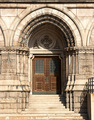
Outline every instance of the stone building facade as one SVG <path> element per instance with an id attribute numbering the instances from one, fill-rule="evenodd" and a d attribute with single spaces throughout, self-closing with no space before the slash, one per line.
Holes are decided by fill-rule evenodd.
<path id="1" fill-rule="evenodd" d="M 34 59 L 40 58 L 44 59 L 49 57 L 53 59 L 53 57 L 57 57 L 60 61 L 60 68 L 59 75 L 61 80 L 60 83 L 60 93 L 64 96 L 66 103 L 66 107 L 73 111 L 87 114 L 87 101 L 86 96 L 83 96 L 84 89 L 89 78 L 94 77 L 94 5 L 93 1 L 84 1 L 80 0 L 76 1 L 71 0 L 66 2 L 62 0 L 60 1 L 53 1 L 25 0 L 18 1 L 16 0 L 1 0 L 0 3 L 0 114 L 5 113 L 21 113 L 21 111 L 27 108 L 29 104 L 29 95 L 38 93 L 39 95 L 41 90 L 46 94 L 50 94 L 51 90 L 49 92 L 48 88 L 43 89 L 40 85 L 45 84 L 42 81 L 34 83 L 34 70 L 33 66 L 38 64 L 34 63 Z M 41 87 L 42 88 L 36 88 L 33 86 Z M 56 78 L 54 76 L 52 80 Z M 53 82 L 51 85 L 55 83 Z M 54 90 L 54 85 L 53 88 Z"/>

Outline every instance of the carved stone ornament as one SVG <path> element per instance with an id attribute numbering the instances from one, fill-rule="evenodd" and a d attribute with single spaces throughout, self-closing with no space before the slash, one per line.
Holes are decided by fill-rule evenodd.
<path id="1" fill-rule="evenodd" d="M 40 39 L 38 40 L 38 44 L 40 48 L 49 49 L 53 48 L 55 46 L 56 42 L 56 41 L 52 39 L 47 35 L 44 36 Z"/>

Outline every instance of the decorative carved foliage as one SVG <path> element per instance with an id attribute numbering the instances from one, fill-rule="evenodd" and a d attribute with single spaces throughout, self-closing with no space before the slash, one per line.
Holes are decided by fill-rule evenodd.
<path id="1" fill-rule="evenodd" d="M 37 41 L 38 48 L 51 49 L 55 46 L 56 42 L 55 40 L 51 39 L 49 35 L 44 35 L 43 37 L 38 40 Z M 35 41 L 35 43 L 36 43 L 36 42 Z"/>
<path id="2" fill-rule="evenodd" d="M 46 35 L 45 34 L 44 38 L 40 39 L 39 44 L 40 46 L 47 49 L 51 48 L 53 44 L 53 40 L 48 37 L 50 36 Z"/>

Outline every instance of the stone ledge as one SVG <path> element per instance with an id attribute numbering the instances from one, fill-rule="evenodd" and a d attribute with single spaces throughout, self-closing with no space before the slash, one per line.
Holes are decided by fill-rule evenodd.
<path id="1" fill-rule="evenodd" d="M 0 103 L 16 103 L 16 99 L 10 98 L 5 98 L 1 99 L 0 97 Z"/>
<path id="2" fill-rule="evenodd" d="M 76 2 L 77 3 L 81 2 L 85 3 L 94 2 L 94 0 L 1 0 L 0 3 L 44 3 L 45 2 L 52 3 L 56 2 L 54 3 L 72 3 Z"/>

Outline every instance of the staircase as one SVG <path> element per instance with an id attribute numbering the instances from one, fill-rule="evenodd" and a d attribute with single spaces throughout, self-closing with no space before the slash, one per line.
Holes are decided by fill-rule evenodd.
<path id="1" fill-rule="evenodd" d="M 74 111 L 69 111 L 69 110 L 65 108 L 64 104 L 59 100 L 63 99 L 62 100 L 64 103 L 64 98 L 59 96 L 60 95 L 31 95 L 29 99 L 29 105 L 28 109 L 27 109 L 21 113 L 24 115 L 27 114 L 25 115 L 30 115 L 32 118 L 32 120 L 38 120 L 36 119 L 41 120 L 87 120 L 83 118 L 80 114 L 76 113 L 72 112 Z"/>

